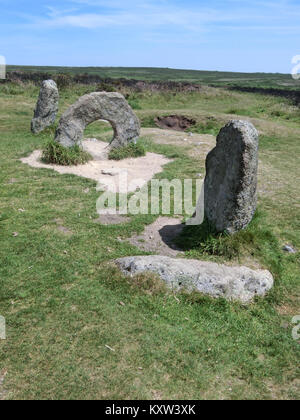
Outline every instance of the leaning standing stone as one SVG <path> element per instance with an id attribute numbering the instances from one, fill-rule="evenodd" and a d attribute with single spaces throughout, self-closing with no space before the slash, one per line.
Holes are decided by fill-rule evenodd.
<path id="1" fill-rule="evenodd" d="M 58 110 L 59 94 L 58 89 L 56 83 L 52 80 L 43 81 L 39 96 L 34 114 L 34 117 L 31 123 L 31 131 L 36 134 L 42 131 L 46 128 L 52 125 L 55 121 Z"/>
<path id="2" fill-rule="evenodd" d="M 205 195 L 205 214 L 208 220 L 216 229 L 219 233 L 225 231 L 231 234 L 243 229 L 249 224 L 253 217 L 256 210 L 257 202 L 257 181 L 258 159 L 258 147 L 259 139 L 258 132 L 252 124 L 246 121 L 233 120 L 229 122 L 220 132 L 217 138 L 217 146 L 208 154 L 206 162 Z"/>

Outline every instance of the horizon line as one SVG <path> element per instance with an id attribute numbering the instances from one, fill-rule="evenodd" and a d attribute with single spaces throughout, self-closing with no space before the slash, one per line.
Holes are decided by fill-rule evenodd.
<path id="1" fill-rule="evenodd" d="M 154 67 L 146 66 L 139 67 L 135 66 L 88 66 L 90 65 L 84 66 L 80 66 L 60 65 L 54 66 L 56 65 L 38 65 L 32 64 L 28 65 L 16 64 L 6 64 L 6 67 L 39 67 L 44 68 L 42 67 L 57 68 L 68 68 L 73 69 L 71 68 L 84 69 L 86 68 L 101 69 L 155 69 L 170 70 L 181 71 L 200 72 L 223 73 L 227 73 L 250 74 L 266 74 L 283 75 L 290 76 L 290 73 L 272 72 L 273 71 L 267 72 L 258 71 L 254 72 L 239 71 L 221 70 L 210 70 L 188 69 L 168 67 L 160 67 L 152 66 Z"/>

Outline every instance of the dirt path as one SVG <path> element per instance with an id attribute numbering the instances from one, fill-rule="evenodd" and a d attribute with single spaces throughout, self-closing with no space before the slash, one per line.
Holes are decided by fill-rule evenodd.
<path id="1" fill-rule="evenodd" d="M 130 243 L 143 251 L 171 257 L 176 257 L 178 253 L 182 252 L 174 243 L 175 238 L 181 233 L 184 227 L 179 218 L 160 217 L 152 224 L 147 226 L 141 235 L 135 235 L 129 239 Z"/>

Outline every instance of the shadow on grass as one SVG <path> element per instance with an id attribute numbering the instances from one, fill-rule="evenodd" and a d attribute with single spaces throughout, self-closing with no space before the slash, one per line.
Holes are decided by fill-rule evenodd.
<path id="1" fill-rule="evenodd" d="M 181 234 L 176 240 L 176 244 L 186 252 L 188 256 L 199 258 L 204 255 L 210 255 L 223 257 L 229 260 L 243 256 L 249 256 L 260 261 L 262 266 L 270 270 L 275 277 L 280 277 L 282 269 L 282 255 L 278 241 L 268 225 L 266 223 L 264 213 L 258 209 L 252 221 L 247 228 L 233 235 L 222 233 L 217 233 L 206 219 L 201 226 L 186 226 Z"/>

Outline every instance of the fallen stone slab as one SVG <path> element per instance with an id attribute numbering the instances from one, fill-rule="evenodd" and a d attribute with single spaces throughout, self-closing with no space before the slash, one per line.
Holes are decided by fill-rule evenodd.
<path id="1" fill-rule="evenodd" d="M 224 298 L 231 301 L 239 301 L 243 303 L 249 303 L 253 300 L 255 296 L 263 296 L 273 287 L 274 281 L 270 272 L 266 270 L 253 270 L 243 266 L 236 267 L 232 267 L 209 262 L 196 260 L 178 259 L 162 256 L 137 256 L 122 258 L 115 261 L 117 265 L 125 275 L 132 276 L 145 272 L 150 272 L 159 275 L 169 288 L 175 291 L 183 289 L 187 290 L 188 292 L 197 291 L 215 298 Z"/>
<path id="2" fill-rule="evenodd" d="M 34 117 L 31 123 L 31 131 L 35 134 L 39 133 L 48 127 L 54 124 L 58 110 L 59 96 L 58 89 L 56 83 L 52 80 L 45 80 L 42 84 L 40 91 L 39 96 L 34 113 Z"/>

